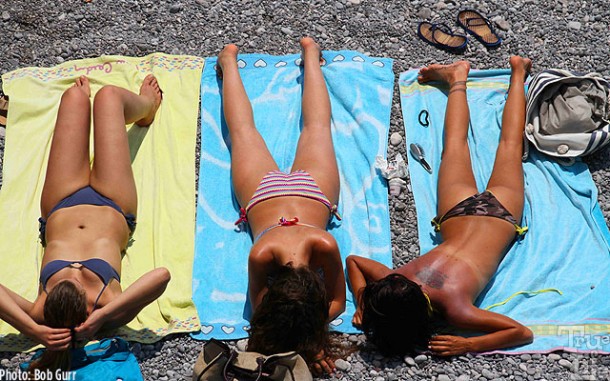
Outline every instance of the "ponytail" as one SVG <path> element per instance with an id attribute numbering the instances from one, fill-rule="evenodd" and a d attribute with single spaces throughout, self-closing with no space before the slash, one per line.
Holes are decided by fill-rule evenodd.
<path id="1" fill-rule="evenodd" d="M 84 322 L 87 317 L 87 302 L 85 293 L 77 288 L 71 281 L 60 281 L 48 294 L 43 311 L 44 315 L 45 324 L 53 328 L 71 328 L 72 349 L 76 344 L 75 337 L 74 328 Z M 71 367 L 71 350 L 53 351 L 45 350 L 41 357 L 31 362 L 28 370 L 31 377 L 34 373 L 34 370 L 51 370 L 54 378 L 56 370 L 68 371 Z"/>

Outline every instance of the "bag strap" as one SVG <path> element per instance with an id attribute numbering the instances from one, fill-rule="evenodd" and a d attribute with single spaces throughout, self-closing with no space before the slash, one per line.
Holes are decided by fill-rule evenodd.
<path id="1" fill-rule="evenodd" d="M 234 364 L 235 359 L 239 356 L 239 352 L 232 350 L 228 360 L 225 365 L 223 371 L 223 375 L 224 381 L 233 381 L 234 378 L 230 371 Z M 253 381 L 261 381 L 263 376 L 263 366 L 265 362 L 265 358 L 262 356 L 256 358 L 257 368 L 255 371 L 256 373 L 256 377 Z M 294 378 L 294 376 L 292 381 L 296 381 Z"/>

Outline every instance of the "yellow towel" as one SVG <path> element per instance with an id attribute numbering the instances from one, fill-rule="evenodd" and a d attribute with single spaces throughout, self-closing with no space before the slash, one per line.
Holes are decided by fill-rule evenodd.
<path id="1" fill-rule="evenodd" d="M 24 68 L 3 75 L 4 91 L 11 98 L 6 134 L 3 187 L 0 191 L 0 254 L 2 261 L 0 268 L 0 283 L 30 300 L 35 299 L 38 291 L 38 279 L 43 251 L 38 236 L 39 207 L 55 120 L 61 95 L 81 75 L 89 76 L 93 96 L 103 85 L 112 84 L 129 89 L 137 93 L 144 77 L 151 72 L 155 75 L 163 92 L 163 100 L 150 129 L 132 129 L 128 130 L 133 167 L 138 193 L 138 224 L 132 244 L 122 262 L 122 284 L 123 290 L 148 270 L 163 266 L 170 270 L 173 277 L 164 294 L 140 313 L 128 326 L 119 330 L 118 334 L 126 339 L 144 342 L 153 342 L 170 333 L 198 331 L 199 321 L 191 298 L 195 219 L 195 156 L 200 78 L 205 59 L 191 56 L 175 56 L 155 53 L 142 58 L 110 56 L 66 62 L 51 68 Z M 0 320 L 0 350 L 23 350 L 31 347 L 34 343 Z"/>

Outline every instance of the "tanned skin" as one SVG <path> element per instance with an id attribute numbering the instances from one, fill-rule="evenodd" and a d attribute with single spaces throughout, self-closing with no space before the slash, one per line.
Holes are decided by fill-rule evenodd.
<path id="1" fill-rule="evenodd" d="M 448 323 L 458 328 L 485 333 L 481 336 L 465 337 L 446 335 L 433 336 L 429 343 L 429 349 L 439 355 L 445 356 L 484 351 L 530 343 L 534 336 L 529 329 L 509 317 L 475 307 L 473 303 L 494 274 L 508 247 L 515 237 L 515 228 L 511 223 L 495 217 L 461 216 L 446 220 L 441 226 L 442 243 L 429 252 L 394 270 L 372 260 L 355 256 L 347 257 L 347 267 L 348 275 L 358 306 L 352 322 L 358 327 L 361 322 L 360 297 L 367 282 L 379 280 L 393 273 L 398 273 L 419 284 L 424 292 L 429 296 L 433 309 L 445 317 Z M 478 192 L 472 170 L 467 135 L 470 118 L 466 94 L 466 83 L 470 65 L 465 60 L 448 65 L 434 64 L 421 69 L 418 78 L 419 82 L 437 81 L 449 85 L 448 101 L 445 118 L 444 147 L 438 180 L 438 215 L 443 215 L 461 201 Z M 501 135 L 492 174 L 486 186 L 519 222 L 522 217 L 524 186 L 522 163 L 523 132 L 525 124 L 525 102 L 524 81 L 530 71 L 531 63 L 530 59 L 514 56 L 510 58 L 511 82 L 503 114 Z"/>
<path id="2" fill-rule="evenodd" d="M 49 212 L 59 201 L 88 185 L 115 202 L 125 214 L 137 212 L 137 193 L 131 165 L 126 128 L 127 124 L 135 123 L 144 128 L 152 123 L 162 99 L 161 89 L 154 76 L 148 75 L 142 83 L 139 94 L 114 86 L 105 86 L 96 93 L 91 113 L 91 93 L 89 79 L 82 75 L 62 96 L 57 116 L 41 200 L 41 215 L 47 219 L 46 232 L 46 246 L 42 260 L 42 267 L 54 260 L 79 261 L 97 257 L 106 260 L 120 275 L 122 253 L 126 250 L 130 232 L 123 215 L 109 206 L 80 205 L 59 209 L 49 216 Z M 170 279 L 168 269 L 158 268 L 145 274 L 123 291 L 119 282 L 113 279 L 101 295 L 94 311 L 93 304 L 104 284 L 97 275 L 78 263 L 60 270 L 49 278 L 46 289 L 50 292 L 59 282 L 71 281 L 86 294 L 89 317 L 76 331 L 77 339 L 92 339 L 98 330 L 115 328 L 128 323 L 146 306 L 163 293 Z M 68 348 L 73 338 L 68 328 L 51 328 L 45 325 L 43 310 L 47 295 L 40 286 L 38 296 L 32 303 L 0 284 L 0 317 L 26 335 L 52 350 L 63 350 Z M 89 148 L 91 117 L 93 113 L 95 159 L 91 168 Z"/>
<path id="3" fill-rule="evenodd" d="M 279 217 L 292 218 L 296 216 L 302 222 L 315 227 L 298 225 L 270 230 L 254 243 L 249 254 L 248 268 L 249 280 L 248 292 L 252 307 L 255 311 L 267 291 L 268 275 L 273 274 L 279 267 L 289 265 L 296 267 L 304 266 L 323 270 L 325 287 L 330 301 L 329 312 L 329 323 L 345 310 L 345 280 L 342 263 L 337 242 L 326 229 L 330 214 L 328 208 L 317 201 L 301 197 L 290 196 L 270 199 L 253 207 L 248 214 L 248 222 L 254 238 L 266 228 L 277 224 Z M 291 171 L 304 170 L 309 173 L 332 204 L 336 204 L 339 196 L 339 176 L 330 128 L 331 109 L 327 87 L 320 67 L 321 49 L 312 38 L 304 37 L 301 42 L 304 75 L 302 105 L 303 125 Z M 227 45 L 218 56 L 219 73 L 223 80 L 222 88 L 224 115 L 230 133 L 233 188 L 240 205 L 245 208 L 264 175 L 278 168 L 254 123 L 252 109 L 238 70 L 237 61 L 238 48 L 234 45 Z M 335 364 L 321 352 L 320 359 L 314 366 L 314 370 L 331 373 Z"/>

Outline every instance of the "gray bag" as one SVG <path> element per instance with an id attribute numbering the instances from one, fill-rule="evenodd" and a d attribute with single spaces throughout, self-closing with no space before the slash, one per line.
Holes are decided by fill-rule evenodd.
<path id="1" fill-rule="evenodd" d="M 525 133 L 526 141 L 523 159 L 527 158 L 529 148 L 527 142 L 534 145 L 539 151 L 551 156 L 569 158 L 590 154 L 601 148 L 610 142 L 610 125 L 608 121 L 609 105 L 610 83 L 597 73 L 579 74 L 564 70 L 550 69 L 535 75 L 529 86 L 527 97 L 527 104 Z"/>
<path id="2" fill-rule="evenodd" d="M 242 352 L 232 349 L 222 341 L 211 339 L 203 348 L 194 366 L 193 381 L 262 381 L 266 380 L 279 381 L 313 381 L 312 376 L 304 359 L 294 351 L 266 356 L 256 352 Z"/>

